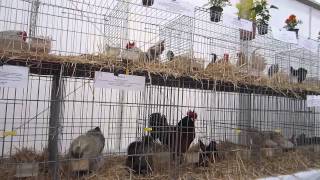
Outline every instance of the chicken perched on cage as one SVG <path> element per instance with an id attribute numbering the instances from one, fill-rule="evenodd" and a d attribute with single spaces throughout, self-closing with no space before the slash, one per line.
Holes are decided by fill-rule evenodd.
<path id="1" fill-rule="evenodd" d="M 115 59 L 120 56 L 121 50 L 121 49 L 117 47 L 113 47 L 108 44 L 106 44 L 105 47 L 103 54 L 108 58 L 112 58 Z"/>
<path id="2" fill-rule="evenodd" d="M 148 62 L 159 61 L 159 56 L 164 52 L 165 48 L 165 40 L 163 40 L 150 47 L 147 51 L 147 54 L 146 52 Z"/>
<path id="3" fill-rule="evenodd" d="M 153 159 L 151 153 L 153 152 L 154 140 L 151 136 L 144 136 L 141 141 L 135 141 L 131 143 L 128 147 L 127 152 L 128 156 L 125 164 L 137 174 L 142 174 L 144 175 L 149 173 L 153 171 Z"/>
<path id="4" fill-rule="evenodd" d="M 279 65 L 277 64 L 273 64 L 269 67 L 268 72 L 268 76 L 271 78 L 272 77 L 279 72 Z"/>
<path id="5" fill-rule="evenodd" d="M 5 50 L 18 50 L 23 51 L 28 49 L 27 37 L 27 33 L 24 31 L 8 30 L 10 31 L 1 31 L 0 34 L 0 49 Z"/>
<path id="6" fill-rule="evenodd" d="M 295 146 L 294 145 L 290 140 L 285 138 L 281 133 L 272 131 L 262 131 L 262 135 L 264 140 L 264 146 L 267 147 L 271 148 L 275 148 L 279 147 L 285 150 L 291 149 Z"/>
<path id="7" fill-rule="evenodd" d="M 248 74 L 255 76 L 258 76 L 263 72 L 267 65 L 266 60 L 262 55 L 256 52 L 257 51 L 260 49 L 258 48 L 251 53 L 251 57 L 247 57 L 243 52 L 241 52 L 237 54 L 238 58 L 238 60 L 236 64 L 239 68 L 244 69 L 248 72 Z"/>
<path id="8" fill-rule="evenodd" d="M 70 144 L 69 154 L 70 158 L 77 159 L 84 159 L 89 161 L 89 169 L 87 170 L 94 170 L 98 168 L 98 161 L 100 157 L 102 154 L 103 149 L 105 145 L 105 139 L 99 127 L 90 130 L 85 134 L 81 135 L 72 141 L 71 146 Z"/>
<path id="9" fill-rule="evenodd" d="M 195 137 L 195 121 L 197 118 L 197 113 L 193 111 L 188 111 L 187 116 L 180 120 L 176 126 L 169 125 L 167 120 L 165 116 L 158 113 L 151 114 L 149 118 L 149 127 L 151 127 L 152 128 L 151 135 L 154 139 L 158 139 L 161 143 L 169 147 L 170 151 L 172 152 L 176 152 L 178 157 L 182 154 L 186 152 L 191 144 Z"/>
<path id="10" fill-rule="evenodd" d="M 206 70 L 212 69 L 215 64 L 229 64 L 229 54 L 224 54 L 224 57 L 218 60 L 218 58 L 217 54 L 213 53 L 211 55 L 212 57 L 211 62 L 207 65 Z"/>
<path id="11" fill-rule="evenodd" d="M 170 55 L 170 56 L 167 55 L 167 57 L 169 61 L 164 63 L 168 66 L 168 67 L 173 68 L 178 71 L 182 73 L 190 72 L 191 71 L 196 71 L 194 72 L 200 71 L 204 69 L 204 60 L 199 58 L 196 58 L 194 57 L 192 52 L 188 52 L 180 55 L 175 56 L 171 50 Z"/>
<path id="12" fill-rule="evenodd" d="M 294 134 L 291 139 L 292 139 L 293 143 L 297 146 L 312 145 L 319 145 L 320 143 L 320 137 L 315 136 L 311 137 L 307 137 L 306 134 L 303 133 L 301 134 L 296 138 Z"/>
<path id="13" fill-rule="evenodd" d="M 212 140 L 210 142 L 208 145 L 205 145 L 202 140 L 201 141 L 199 138 L 198 143 L 197 143 L 192 144 L 184 155 L 184 160 L 186 164 L 194 164 L 197 166 L 208 167 L 210 163 L 212 163 L 216 160 L 218 159 L 218 154 L 217 145 L 216 141 Z"/>
<path id="14" fill-rule="evenodd" d="M 298 82 L 298 83 L 302 83 L 306 78 L 308 72 L 305 68 L 301 68 L 301 67 L 297 69 L 295 69 L 292 67 L 290 67 L 290 74 L 292 77 L 296 77 Z"/>
<path id="15" fill-rule="evenodd" d="M 140 48 L 136 47 L 136 45 L 134 41 L 129 41 L 126 46 L 126 50 L 125 48 L 120 54 L 120 57 L 124 63 L 142 62 L 145 60 L 146 55 Z"/>
<path id="16" fill-rule="evenodd" d="M 241 142 L 243 145 L 250 146 L 254 146 L 257 148 L 264 148 L 262 147 L 269 148 L 280 148 L 284 150 L 292 149 L 294 146 L 292 142 L 288 139 L 285 138 L 281 133 L 272 131 L 260 131 L 257 129 L 253 128 L 249 128 L 240 132 L 240 136 L 245 137 L 245 141 Z"/>
<path id="17" fill-rule="evenodd" d="M 31 37 L 29 42 L 30 46 L 30 51 L 33 52 L 39 53 L 43 53 L 47 54 L 51 52 L 51 47 L 52 39 L 49 37 L 42 37 L 38 36 L 40 37 Z"/>

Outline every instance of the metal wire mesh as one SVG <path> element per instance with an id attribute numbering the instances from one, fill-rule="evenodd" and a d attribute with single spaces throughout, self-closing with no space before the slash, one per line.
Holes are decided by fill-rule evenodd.
<path id="1" fill-rule="evenodd" d="M 129 179 L 131 175 L 124 166 L 130 144 L 136 141 L 136 145 L 142 142 L 144 136 L 153 132 L 145 128 L 150 127 L 150 114 L 159 112 L 167 117 L 167 133 L 175 138 L 169 157 L 170 161 L 162 165 L 169 169 L 165 174 L 165 178 L 182 175 L 185 168 L 180 164 L 178 155 L 186 153 L 178 152 L 185 144 L 177 134 L 178 130 L 177 126 L 187 114 L 189 110 L 194 110 L 198 116 L 195 122 L 195 137 L 191 145 L 197 145 L 199 138 L 207 144 L 214 139 L 220 145 L 227 141 L 237 145 L 247 145 L 248 137 L 242 134 L 249 129 L 255 129 L 259 132 L 278 132 L 287 142 L 293 136 L 305 134 L 307 138 L 319 138 L 319 110 L 315 108 L 308 108 L 305 101 L 306 91 L 298 92 L 300 96 L 294 96 L 295 92 L 287 94 L 259 86 L 233 84 L 219 79 L 201 79 L 200 75 L 194 79 L 187 77 L 197 70 L 190 68 L 190 73 L 176 77 L 154 73 L 142 73 L 148 80 L 144 91 L 94 88 L 94 71 L 104 71 L 116 73 L 116 67 L 95 66 L 88 57 L 97 55 L 99 60 L 113 48 L 114 55 L 122 60 L 129 41 L 134 41 L 141 52 L 145 52 L 161 40 L 165 40 L 165 50 L 160 56 L 160 61 L 155 63 L 161 65 L 169 61 L 167 51 L 171 51 L 177 56 L 184 56 L 202 65 L 202 70 L 211 62 L 215 53 L 219 59 L 228 58 L 233 65 L 239 61 L 239 53 L 243 53 L 246 57 L 251 58 L 258 54 L 264 58 L 266 66 L 257 76 L 267 75 L 270 66 L 275 63 L 289 76 L 291 66 L 295 68 L 302 67 L 308 70 L 307 77 L 319 85 L 319 51 L 315 53 L 294 45 L 275 40 L 270 33 L 263 35 L 243 32 L 234 27 L 229 27 L 220 22 L 210 22 L 210 11 L 204 8 L 196 7 L 193 17 L 141 5 L 141 1 L 109 0 L 72 0 L 62 1 L 44 0 L 40 2 L 23 0 L 1 0 L 0 5 L 0 31 L 28 31 L 27 41 L 21 41 L 21 38 L 4 36 L 0 50 L 13 55 L 8 58 L 1 58 L 1 64 L 25 66 L 31 67 L 28 79 L 28 87 L 24 89 L 0 87 L 0 132 L 16 131 L 16 135 L 3 136 L 0 143 L 1 167 L 12 169 L 4 173 L 8 180 L 17 174 L 15 170 L 20 164 L 36 160 L 17 159 L 17 154 L 24 148 L 40 153 L 48 151 L 48 157 L 40 160 L 39 178 L 48 179 L 81 179 L 80 174 L 68 174 L 65 165 L 76 160 L 67 156 L 70 152 L 72 141 L 98 126 L 106 139 L 102 155 L 106 162 L 106 169 L 111 169 L 109 162 L 116 161 L 115 167 L 126 170 L 123 178 Z M 46 61 L 49 56 L 66 58 L 77 56 L 86 57 L 85 62 L 65 63 L 61 60 L 57 62 Z M 39 59 L 15 58 L 16 51 L 28 52 L 33 51 Z M 150 145 L 143 144 L 142 152 L 132 154 L 140 158 L 161 153 L 155 152 L 147 152 Z M 317 140 L 310 144 L 318 146 Z M 235 151 L 234 148 L 220 151 Z M 189 65 L 183 64 L 187 70 Z M 243 40 L 244 36 L 250 39 Z M 52 177 L 48 176 L 50 170 Z"/>

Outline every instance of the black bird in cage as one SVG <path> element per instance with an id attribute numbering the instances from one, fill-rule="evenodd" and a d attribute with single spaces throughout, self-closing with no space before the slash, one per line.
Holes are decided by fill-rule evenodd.
<path id="1" fill-rule="evenodd" d="M 189 111 L 185 117 L 179 121 L 177 125 L 175 126 L 169 125 L 165 116 L 158 113 L 151 114 L 149 118 L 149 126 L 152 128 L 151 135 L 153 138 L 157 139 L 163 144 L 169 147 L 169 149 L 173 152 L 177 152 L 176 156 L 179 156 L 187 151 L 190 145 L 194 139 L 195 137 L 195 121 L 197 118 L 197 113 L 193 111 Z"/>
<path id="2" fill-rule="evenodd" d="M 105 145 L 105 139 L 99 127 L 95 128 L 90 130 L 85 134 L 79 136 L 75 139 L 72 142 L 70 146 L 69 153 L 70 157 L 76 159 L 88 159 L 89 161 L 89 170 L 97 168 L 97 161 L 96 161 L 101 155 Z"/>
<path id="3" fill-rule="evenodd" d="M 217 59 L 217 54 L 214 53 L 210 54 L 212 55 L 211 63 L 216 63 Z"/>
<path id="4" fill-rule="evenodd" d="M 298 83 L 302 83 L 306 78 L 306 76 L 308 72 L 306 69 L 302 68 L 298 68 L 297 70 L 292 67 L 290 67 L 290 74 L 295 77 L 297 77 L 298 81 Z"/>
<path id="5" fill-rule="evenodd" d="M 173 60 L 174 56 L 175 56 L 173 52 L 174 51 L 169 50 L 167 53 L 167 58 L 169 61 Z"/>
<path id="6" fill-rule="evenodd" d="M 273 64 L 269 67 L 268 71 L 268 75 L 271 79 L 271 77 L 279 72 L 279 65 L 277 64 Z"/>
<path id="7" fill-rule="evenodd" d="M 209 163 L 211 163 L 215 160 L 213 159 L 217 159 L 218 157 L 217 143 L 215 141 L 211 141 L 207 146 L 200 140 L 199 139 L 199 144 L 201 151 L 199 154 L 199 164 L 197 165 L 201 166 L 208 167 Z"/>
<path id="8" fill-rule="evenodd" d="M 135 141 L 131 143 L 128 147 L 127 152 L 128 156 L 126 162 L 127 167 L 131 168 L 135 174 L 140 174 L 145 175 L 151 173 L 153 169 L 153 162 L 152 155 L 151 155 L 153 151 L 152 146 L 153 148 L 154 139 L 150 136 L 144 136 L 141 141 Z"/>

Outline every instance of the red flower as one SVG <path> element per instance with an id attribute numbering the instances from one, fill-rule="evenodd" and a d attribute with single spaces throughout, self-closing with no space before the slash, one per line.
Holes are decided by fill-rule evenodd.
<path id="1" fill-rule="evenodd" d="M 290 14 L 289 19 L 292 20 L 296 19 L 296 16 L 295 15 L 291 15 Z"/>

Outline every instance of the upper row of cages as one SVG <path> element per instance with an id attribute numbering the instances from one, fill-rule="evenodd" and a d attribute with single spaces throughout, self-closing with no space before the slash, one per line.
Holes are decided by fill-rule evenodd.
<path id="1" fill-rule="evenodd" d="M 139 68 L 145 67 L 149 64 L 160 64 L 160 66 L 149 66 L 149 69 L 167 72 L 173 69 L 175 73 L 184 74 L 191 74 L 201 72 L 222 78 L 227 74 L 234 74 L 230 69 L 256 77 L 271 77 L 275 74 L 280 74 L 282 78 L 290 82 L 295 82 L 305 80 L 318 84 L 319 80 L 319 51 L 312 52 L 293 44 L 287 43 L 274 39 L 270 29 L 268 33 L 262 33 L 255 28 L 250 32 L 227 26 L 222 22 L 211 22 L 210 17 L 210 10 L 196 6 L 193 17 L 187 16 L 153 7 L 144 7 L 140 0 L 126 1 L 116 0 L 76 1 L 72 0 L 64 1 L 43 0 L 36 6 L 32 3 L 22 0 L 5 0 L 0 2 L 0 36 L 1 40 L 0 51 L 8 56 L 19 55 L 24 58 L 29 57 L 37 58 L 41 55 L 45 55 L 48 60 L 52 57 L 78 62 L 92 61 L 120 65 L 130 69 L 136 63 Z M 292 80 L 289 75 L 298 76 L 298 78 Z M 222 67 L 213 66 L 222 62 Z M 216 74 L 217 69 L 224 72 Z"/>

